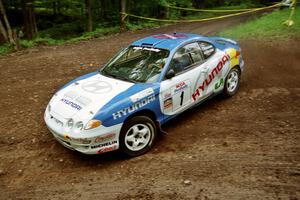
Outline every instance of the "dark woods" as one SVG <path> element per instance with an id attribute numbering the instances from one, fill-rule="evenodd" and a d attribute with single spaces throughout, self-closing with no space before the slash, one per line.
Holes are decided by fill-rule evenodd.
<path id="1" fill-rule="evenodd" d="M 127 27 L 128 19 L 124 13 L 130 13 L 143 16 L 150 17 L 168 19 L 179 19 L 187 16 L 188 12 L 171 9 L 165 6 L 169 4 L 182 7 L 201 8 L 212 8 L 222 6 L 239 6 L 244 5 L 244 7 L 265 4 L 272 2 L 271 0 L 150 0 L 62 0 L 0 0 L 0 44 L 9 43 L 16 49 L 18 48 L 18 39 L 33 39 L 41 35 L 45 37 L 54 38 L 63 38 L 77 36 L 83 33 L 91 32 L 98 28 L 109 27 L 120 27 L 120 31 L 125 31 Z M 129 19 L 134 23 L 136 19 Z"/>

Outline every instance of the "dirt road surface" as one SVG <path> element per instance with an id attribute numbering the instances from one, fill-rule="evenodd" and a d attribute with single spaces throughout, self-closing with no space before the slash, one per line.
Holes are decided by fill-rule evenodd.
<path id="1" fill-rule="evenodd" d="M 115 153 L 92 156 L 88 156 L 68 150 L 56 142 L 46 127 L 43 120 L 43 112 L 50 98 L 59 87 L 78 76 L 95 70 L 102 65 L 121 48 L 138 39 L 155 33 L 188 32 L 210 35 L 229 26 L 235 25 L 245 20 L 245 16 L 206 23 L 181 24 L 154 29 L 124 33 L 69 45 L 37 47 L 0 58 L 0 103 L 1 107 L 0 124 L 0 199 L 282 199 L 293 200 L 300 199 L 300 66 L 300 41 L 281 42 L 277 41 L 240 41 L 247 69 L 243 75 L 240 90 L 237 95 L 229 99 L 217 97 L 179 116 L 163 127 L 169 134 L 161 138 L 151 151 L 141 157 L 126 159 Z"/>

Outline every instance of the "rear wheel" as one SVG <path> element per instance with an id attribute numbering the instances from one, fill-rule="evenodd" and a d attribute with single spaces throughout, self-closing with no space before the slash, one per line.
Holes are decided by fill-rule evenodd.
<path id="1" fill-rule="evenodd" d="M 239 88 L 240 82 L 240 72 L 238 68 L 236 67 L 232 69 L 231 69 L 226 78 L 223 94 L 228 97 L 232 96 L 236 94 Z"/>
<path id="2" fill-rule="evenodd" d="M 157 129 L 153 121 L 149 118 L 145 116 L 137 116 L 132 118 L 125 122 L 121 130 L 120 137 L 120 150 L 129 156 L 133 156 L 132 157 L 141 155 L 145 153 L 151 149 L 156 138 L 157 134 Z"/>

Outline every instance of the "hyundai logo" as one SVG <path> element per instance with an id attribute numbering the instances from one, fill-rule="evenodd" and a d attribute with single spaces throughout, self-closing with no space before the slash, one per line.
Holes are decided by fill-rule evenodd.
<path id="1" fill-rule="evenodd" d="M 103 81 L 95 80 L 87 82 L 82 85 L 82 89 L 86 91 L 87 92 L 98 94 L 106 93 L 111 91 L 112 90 L 112 86 L 108 83 Z"/>

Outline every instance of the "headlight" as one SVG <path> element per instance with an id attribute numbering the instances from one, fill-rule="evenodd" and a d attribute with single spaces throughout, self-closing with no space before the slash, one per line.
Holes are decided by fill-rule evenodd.
<path id="1" fill-rule="evenodd" d="M 102 123 L 100 120 L 90 120 L 86 125 L 84 129 L 87 130 L 95 128 L 100 126 Z"/>
<path id="2" fill-rule="evenodd" d="M 75 125 L 75 129 L 80 130 L 84 129 L 83 128 L 83 122 L 81 121 L 77 122 Z"/>
<path id="3" fill-rule="evenodd" d="M 72 128 L 74 123 L 73 119 L 69 119 L 67 122 L 68 129 L 69 127 L 71 129 Z"/>
<path id="4" fill-rule="evenodd" d="M 48 108 L 48 112 L 51 112 L 51 105 L 49 103 Z"/>

